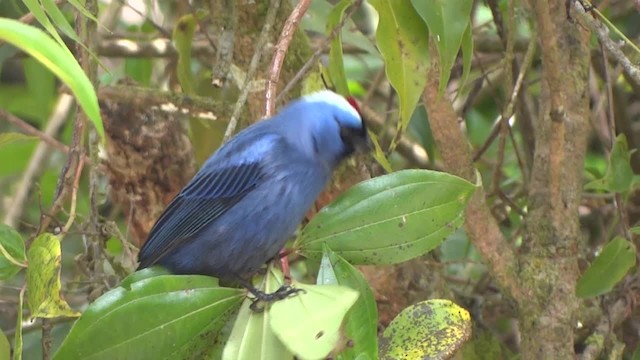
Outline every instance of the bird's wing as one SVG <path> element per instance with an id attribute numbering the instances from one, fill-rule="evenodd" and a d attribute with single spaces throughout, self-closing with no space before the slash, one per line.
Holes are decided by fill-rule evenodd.
<path id="1" fill-rule="evenodd" d="M 204 172 L 200 172 L 167 207 L 152 229 L 146 242 L 139 253 L 140 269 L 153 265 L 171 250 L 189 240 L 200 230 L 207 225 L 212 223 L 233 206 L 255 187 L 263 176 L 263 172 L 258 162 L 249 162 Z"/>

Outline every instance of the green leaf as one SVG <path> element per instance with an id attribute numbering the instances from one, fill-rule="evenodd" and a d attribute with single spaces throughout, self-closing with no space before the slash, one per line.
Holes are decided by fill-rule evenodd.
<path id="1" fill-rule="evenodd" d="M 96 94 L 93 86 L 71 53 L 66 48 L 59 45 L 43 32 L 36 28 L 12 19 L 0 18 L 0 39 L 5 41 L 24 51 L 42 63 L 65 83 L 71 90 L 81 106 L 95 127 L 100 137 L 104 142 L 104 130 Z"/>
<path id="2" fill-rule="evenodd" d="M 607 244 L 579 280 L 576 287 L 576 293 L 578 297 L 585 298 L 594 297 L 609 292 L 626 274 L 636 263 L 636 253 L 634 244 L 621 237 L 616 237 Z"/>
<path id="3" fill-rule="evenodd" d="M 0 280 L 5 280 L 11 278 L 26 266 L 25 244 L 20 234 L 8 225 L 0 224 Z"/>
<path id="4" fill-rule="evenodd" d="M 147 58 L 127 58 L 124 63 L 125 67 L 125 74 L 132 79 L 138 84 L 145 87 L 149 87 L 151 84 L 151 78 L 153 71 L 153 61 Z"/>
<path id="5" fill-rule="evenodd" d="M 332 82 L 335 87 L 337 92 L 345 96 L 349 94 L 349 90 L 344 67 L 342 43 L 342 31 L 339 31 L 331 43 L 329 54 L 329 72 Z M 345 10 L 353 4 L 353 0 L 343 0 L 336 4 L 327 18 L 326 34 L 330 35 L 335 27 L 340 23 L 344 15 Z"/>
<path id="6" fill-rule="evenodd" d="M 82 43 L 76 33 L 67 20 L 64 14 L 60 10 L 57 5 L 53 0 L 41 0 L 39 1 L 49 17 L 53 22 L 57 28 L 61 30 L 63 34 L 70 38 L 77 43 L 86 48 Z M 64 43 L 60 45 L 66 46 Z M 32 2 L 32 0 L 27 1 Z"/>
<path id="7" fill-rule="evenodd" d="M 38 0 L 46 12 L 48 16 L 53 22 L 57 28 L 61 30 L 65 35 L 81 46 L 98 62 L 100 62 L 99 57 L 92 51 L 81 41 L 73 28 L 69 23 L 65 16 L 53 0 Z M 89 18 L 99 24 L 96 18 L 89 12 L 81 6 L 83 15 Z M 52 26 L 50 29 L 45 26 L 48 31 L 56 31 Z M 66 48 L 66 45 L 63 41 L 60 45 Z M 100 64 L 106 71 L 106 67 L 100 63 Z M 30 2 L 35 2 L 32 0 L 26 0 Z M 58 34 L 54 35 L 56 39 Z M 106 30 L 109 29 L 102 27 Z"/>
<path id="8" fill-rule="evenodd" d="M 165 275 L 171 275 L 169 270 L 161 266 L 151 266 L 153 267 L 143 269 L 139 271 L 137 271 L 123 279 L 119 286 L 127 290 L 131 290 L 132 284 L 143 280 L 158 276 Z M 210 283 L 211 287 L 218 286 L 217 278 L 211 278 Z"/>
<path id="9" fill-rule="evenodd" d="M 430 1 L 416 0 L 410 0 L 417 12 L 427 25 L 434 41 L 435 39 L 438 50 L 440 62 L 440 77 L 439 92 L 443 93 L 449 79 L 451 71 L 465 35 L 470 24 L 470 18 L 473 1 L 465 0 L 434 0 Z M 469 58 L 472 53 L 466 53 Z M 469 41 L 470 35 L 465 40 Z"/>
<path id="10" fill-rule="evenodd" d="M 37 317 L 46 318 L 53 318 L 61 316 L 79 316 L 80 314 L 71 309 L 67 303 L 60 296 L 61 285 L 60 278 L 61 262 L 60 264 L 61 255 L 60 242 L 57 236 L 49 233 L 43 233 L 36 238 L 30 247 L 28 253 L 28 259 L 29 265 L 27 269 L 27 301 L 30 311 L 30 315 L 32 319 Z"/>
<path id="11" fill-rule="evenodd" d="M 340 336 L 340 327 L 347 312 L 358 298 L 358 293 L 348 287 L 332 285 L 309 285 L 295 282 L 295 287 L 304 290 L 296 295 L 273 303 L 270 310 L 271 314 L 270 324 L 272 329 L 289 350 L 301 359 L 314 359 L 325 358 L 334 348 Z"/>
<path id="12" fill-rule="evenodd" d="M 67 0 L 68 4 L 69 3 L 84 16 L 88 18 L 96 23 L 100 25 L 97 18 L 83 6 L 84 0 L 83 0 L 81 4 L 78 0 Z M 107 28 L 103 27 L 104 29 L 108 30 Z"/>
<path id="13" fill-rule="evenodd" d="M 278 338 L 270 325 L 270 320 L 273 316 L 268 305 L 263 312 L 257 313 L 253 311 L 249 307 L 254 300 L 247 298 L 244 302 L 235 321 L 233 329 L 224 349 L 222 360 L 244 360 L 293 359 L 293 356 L 285 346 Z M 283 281 L 283 277 L 282 273 L 278 271 L 274 271 L 273 267 L 269 267 L 268 276 L 264 276 L 264 283 L 261 289 L 268 293 L 273 293 L 280 287 Z"/>
<path id="14" fill-rule="evenodd" d="M 372 291 L 362 274 L 354 267 L 325 246 L 317 281 L 318 285 L 340 285 L 347 286 L 357 291 L 360 296 L 346 316 L 344 322 L 344 333 L 342 342 L 351 346 L 345 346 L 343 351 L 336 356 L 337 359 L 378 359 L 378 345 L 377 332 L 378 320 L 377 305 Z"/>
<path id="15" fill-rule="evenodd" d="M 24 295 L 24 288 L 20 290 L 18 302 L 17 313 L 16 328 L 14 337 L 13 360 L 22 360 L 23 344 L 23 335 L 22 331 L 23 321 Z"/>
<path id="16" fill-rule="evenodd" d="M 106 293 L 94 302 L 89 307 L 76 322 L 53 359 L 174 359 L 186 354 L 187 349 L 192 353 L 201 353 L 219 342 L 218 335 L 220 330 L 239 306 L 246 293 L 243 290 L 217 287 L 217 279 L 205 276 L 160 275 L 152 277 L 141 276 L 142 280 L 129 282 L 128 288 L 118 287 Z"/>
<path id="17" fill-rule="evenodd" d="M 630 164 L 631 156 L 636 150 L 629 151 L 625 134 L 621 134 L 617 137 L 610 155 L 608 168 L 604 177 L 593 181 L 585 185 L 585 189 L 598 190 L 628 194 L 632 191 L 634 184 L 634 173 Z"/>
<path id="18" fill-rule="evenodd" d="M 448 300 L 440 299 L 434 299 L 421 302 L 406 308 L 391 322 L 382 335 L 380 346 L 381 358 L 388 359 L 448 359 L 471 337 L 472 325 L 469 313 L 463 308 Z"/>
<path id="19" fill-rule="evenodd" d="M 35 0 L 23 0 L 23 2 L 36 19 L 43 27 L 55 40 L 63 51 L 65 51 L 72 56 L 66 45 L 49 19 L 39 1 Z M 13 44 L 17 47 L 19 46 Z"/>
<path id="20" fill-rule="evenodd" d="M 376 36 L 377 44 L 384 58 L 386 74 L 390 82 L 398 94 L 399 101 L 400 119 L 398 123 L 398 131 L 402 133 L 409 123 L 412 114 L 425 87 L 429 63 L 428 29 L 411 4 L 407 1 L 387 0 L 371 0 L 370 3 L 380 15 Z"/>
<path id="21" fill-rule="evenodd" d="M 352 264 L 390 264 L 402 262 L 421 255 L 435 248 L 462 223 L 463 211 L 468 200 L 475 188 L 472 184 L 458 177 L 444 173 L 426 170 L 403 170 L 362 182 L 351 188 L 318 213 L 302 231 L 294 246 L 302 256 L 318 259 L 322 256 L 322 249 L 324 242 L 336 253 Z"/>
<path id="22" fill-rule="evenodd" d="M 12 132 L 9 132 L 5 133 L 0 133 L 0 147 L 1 147 L 16 141 L 31 140 L 37 140 L 37 137 L 33 136 L 26 135 L 21 133 Z"/>
<path id="23" fill-rule="evenodd" d="M 385 152 L 380 145 L 376 134 L 370 131 L 369 132 L 370 138 L 372 143 L 374 147 L 373 157 L 384 170 L 388 173 L 393 172 L 393 169 L 389 161 L 386 156 Z"/>
<path id="24" fill-rule="evenodd" d="M 195 91 L 193 77 L 191 71 L 191 53 L 193 38 L 197 24 L 197 18 L 192 14 L 188 14 L 179 19 L 174 29 L 172 39 L 178 53 L 177 75 L 183 91 L 186 94 L 192 95 Z"/>
<path id="25" fill-rule="evenodd" d="M 11 355 L 11 347 L 9 342 L 4 332 L 0 329 L 0 359 L 10 359 Z"/>
<path id="26" fill-rule="evenodd" d="M 470 72 L 473 56 L 473 48 L 472 25 L 470 21 L 462 37 L 461 48 L 463 60 L 463 70 L 461 78 L 461 82 L 460 87 L 464 86 L 468 78 Z"/>

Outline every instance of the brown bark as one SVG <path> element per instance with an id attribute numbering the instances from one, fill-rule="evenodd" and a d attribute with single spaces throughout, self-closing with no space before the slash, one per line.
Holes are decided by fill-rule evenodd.
<path id="1" fill-rule="evenodd" d="M 480 188 L 471 200 L 466 211 L 465 230 L 487 263 L 492 276 L 503 289 L 514 298 L 518 305 L 523 359 L 569 359 L 574 357 L 573 337 L 578 301 L 575 295 L 575 286 L 578 276 L 577 249 L 579 237 L 578 209 L 582 188 L 582 169 L 585 151 L 588 109 L 587 90 L 589 52 L 585 30 L 566 20 L 563 0 L 533 1 L 537 19 L 543 64 L 543 91 L 540 100 L 539 118 L 534 122 L 535 138 L 535 150 L 530 181 L 528 213 L 524 235 L 525 241 L 522 251 L 517 257 L 503 237 L 486 204 L 484 191 Z M 473 181 L 476 174 L 468 146 L 450 102 L 445 95 L 438 95 L 438 73 L 437 64 L 432 57 L 433 64 L 424 97 L 432 132 L 447 171 Z"/>
<path id="2" fill-rule="evenodd" d="M 442 157 L 444 167 L 446 171 L 476 183 L 476 172 L 472 159 L 471 149 L 458 123 L 458 117 L 453 108 L 451 101 L 444 95 L 438 93 L 439 71 L 437 61 L 432 58 L 432 66 L 428 75 L 428 80 L 423 99 L 426 106 L 434 139 Z M 512 249 L 503 236 L 485 201 L 485 193 L 483 188 L 478 188 L 470 200 L 465 213 L 465 229 L 470 239 L 478 249 L 490 268 L 491 274 L 510 297 L 518 298 L 521 291 L 515 275 L 516 267 L 516 259 Z"/>
<path id="3" fill-rule="evenodd" d="M 537 24 L 543 64 L 539 117 L 534 124 L 536 143 L 529 192 L 529 209 L 519 275 L 525 292 L 523 301 L 519 301 L 520 327 L 522 334 L 522 353 L 524 359 L 557 358 L 574 358 L 573 338 L 578 301 L 575 295 L 575 287 L 579 274 L 577 252 L 580 235 L 578 211 L 582 190 L 582 173 L 588 125 L 588 107 L 587 86 L 589 60 L 588 35 L 582 27 L 567 21 L 564 9 L 565 2 L 560 0 L 530 2 L 534 9 Z"/>

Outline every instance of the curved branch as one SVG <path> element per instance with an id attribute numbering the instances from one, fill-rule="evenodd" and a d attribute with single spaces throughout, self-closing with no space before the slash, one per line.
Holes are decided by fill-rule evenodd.
<path id="1" fill-rule="evenodd" d="M 284 25 L 278 42 L 275 46 L 275 53 L 271 63 L 265 96 L 266 101 L 265 106 L 265 117 L 270 117 L 275 112 L 276 91 L 277 83 L 279 79 L 284 59 L 296 29 L 302 17 L 306 12 L 310 5 L 311 0 L 300 0 L 295 7 L 287 19 Z"/>

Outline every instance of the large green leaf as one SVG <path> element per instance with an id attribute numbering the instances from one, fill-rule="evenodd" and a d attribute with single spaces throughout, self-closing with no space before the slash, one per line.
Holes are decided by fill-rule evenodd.
<path id="1" fill-rule="evenodd" d="M 584 298 L 592 297 L 600 295 L 610 291 L 626 274 L 636 263 L 636 254 L 635 247 L 632 243 L 621 237 L 616 237 L 604 247 L 602 251 L 581 277 L 577 283 L 576 292 L 579 297 Z"/>
<path id="2" fill-rule="evenodd" d="M 319 359 L 324 358 L 334 349 L 340 336 L 340 328 L 345 315 L 358 298 L 358 293 L 350 288 L 336 285 L 311 285 L 299 283 L 295 283 L 295 287 L 304 290 L 293 296 L 273 303 L 270 310 L 271 314 L 270 324 L 272 329 L 289 350 L 302 359 Z"/>
<path id="3" fill-rule="evenodd" d="M 470 23 L 470 18 L 473 1 L 469 0 L 433 0 L 429 1 L 419 0 L 410 0 L 417 12 L 427 25 L 432 37 L 436 42 L 439 54 L 440 64 L 440 92 L 443 92 L 447 84 L 454 63 Z M 467 36 L 465 42 L 466 51 L 469 46 L 470 36 Z M 471 54 L 467 54 L 469 60 Z"/>
<path id="4" fill-rule="evenodd" d="M 346 316 L 344 322 L 344 333 L 343 338 L 344 350 L 336 355 L 336 359 L 378 359 L 378 343 L 377 334 L 378 318 L 377 305 L 373 293 L 366 280 L 358 270 L 325 246 L 317 281 L 318 285 L 340 285 L 347 286 L 357 291 L 360 295 L 358 299 Z"/>
<path id="5" fill-rule="evenodd" d="M 380 341 L 380 349 L 381 357 L 385 359 L 449 359 L 458 350 L 471 335 L 472 325 L 469 313 L 464 309 L 449 300 L 439 299 L 434 299 L 421 302 L 406 308 L 393 320 L 385 330 Z"/>
<path id="6" fill-rule="evenodd" d="M 335 252 L 352 264 L 393 264 L 417 257 L 435 248 L 450 234 L 461 225 L 464 208 L 468 199 L 474 190 L 474 185 L 458 177 L 444 173 L 425 170 L 404 170 L 372 179 L 358 184 L 344 193 L 332 203 L 321 210 L 303 230 L 294 247 L 304 256 L 319 259 L 322 255 L 322 249 L 324 242 Z"/>
<path id="7" fill-rule="evenodd" d="M 387 0 L 371 0 L 370 4 L 375 8 L 379 15 L 379 22 L 376 34 L 377 45 L 383 55 L 387 77 L 397 93 L 399 98 L 400 120 L 398 124 L 398 131 L 403 132 L 408 125 L 412 114 L 425 87 L 429 62 L 428 29 L 409 1 Z"/>
<path id="8" fill-rule="evenodd" d="M 24 241 L 18 232 L 9 226 L 4 224 L 0 224 L 0 280 L 9 279 L 19 272 L 21 268 L 26 267 L 26 258 Z"/>
<path id="9" fill-rule="evenodd" d="M 251 310 L 250 305 L 253 300 L 248 298 L 244 302 L 235 321 L 232 332 L 225 346 L 222 359 L 225 360 L 261 360 L 280 359 L 282 360 L 293 359 L 293 355 L 289 351 L 276 335 L 270 325 L 270 320 L 273 316 L 268 305 L 263 312 L 258 313 Z M 282 273 L 269 266 L 268 275 L 263 278 L 263 284 L 259 288 L 268 293 L 273 293 L 282 285 L 284 277 Z"/>
<path id="10" fill-rule="evenodd" d="M 62 47 L 42 31 L 35 27 L 27 25 L 12 19 L 0 18 L 0 39 L 5 41 L 24 51 L 43 64 L 64 82 L 71 90 L 81 106 L 95 127 L 98 134 L 104 141 L 104 130 L 96 94 L 91 83 L 74 57 L 67 49 Z"/>
<path id="11" fill-rule="evenodd" d="M 217 337 L 219 331 L 241 303 L 245 293 L 241 289 L 224 288 L 218 287 L 216 279 L 204 276 L 161 275 L 127 283 L 127 288 L 119 287 L 108 292 L 95 301 L 76 322 L 56 354 L 54 359 L 173 359 L 188 358 L 188 354 L 200 353 L 220 341 Z"/>

